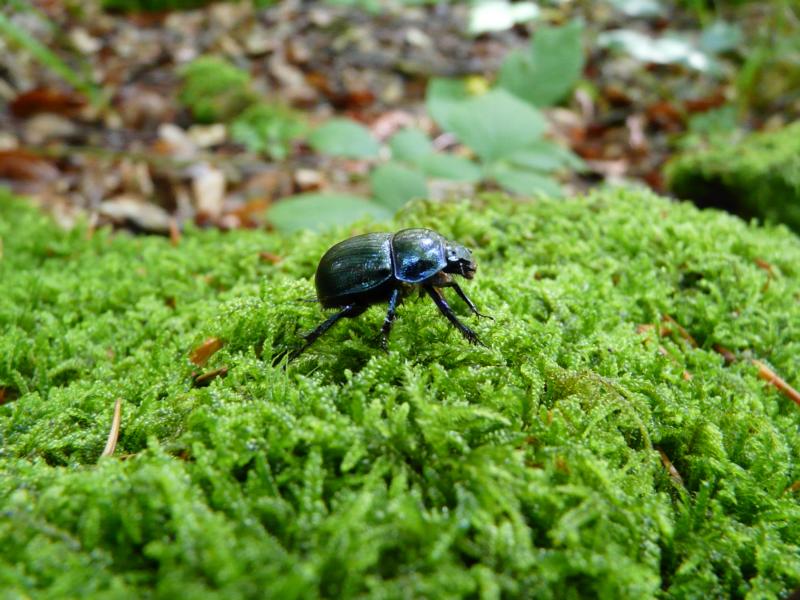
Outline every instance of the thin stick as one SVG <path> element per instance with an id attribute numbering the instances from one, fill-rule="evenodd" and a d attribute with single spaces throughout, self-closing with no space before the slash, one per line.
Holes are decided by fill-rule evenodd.
<path id="1" fill-rule="evenodd" d="M 756 359 L 751 359 L 751 361 L 758 369 L 758 376 L 775 386 L 780 392 L 800 406 L 800 393 L 783 379 L 779 376 L 769 367 L 761 361 Z"/>
<path id="2" fill-rule="evenodd" d="M 662 449 L 658 448 L 657 449 L 660 455 L 661 461 L 663 465 L 666 469 L 673 483 L 680 487 L 680 488 L 684 488 L 684 483 L 682 478 L 680 474 L 674 466 L 670 459 Z"/>
<path id="3" fill-rule="evenodd" d="M 100 456 L 103 457 L 108 457 L 113 455 L 116 446 L 120 431 L 121 417 L 121 398 L 118 398 L 115 404 L 111 427 L 109 433 L 106 445 Z"/>

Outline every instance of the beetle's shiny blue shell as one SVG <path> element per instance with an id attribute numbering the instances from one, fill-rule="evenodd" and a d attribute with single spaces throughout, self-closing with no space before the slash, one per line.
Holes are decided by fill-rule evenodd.
<path id="1" fill-rule="evenodd" d="M 347 239 L 331 247 L 322 257 L 316 271 L 315 282 L 318 299 L 324 307 L 344 306 L 362 294 L 377 288 L 393 277 L 393 270 L 391 245 L 393 233 L 370 233 Z"/>
<path id="2" fill-rule="evenodd" d="M 394 275 L 400 281 L 413 284 L 419 283 L 433 276 L 446 267 L 445 240 L 440 234 L 428 229 L 415 228 L 402 230 L 396 233 L 392 240 L 392 245 L 394 264 Z"/>
<path id="3" fill-rule="evenodd" d="M 399 282 L 418 285 L 446 267 L 445 239 L 433 230 L 416 228 L 402 230 L 396 233 L 373 233 L 356 236 L 343 241 L 330 248 L 322 257 L 316 271 L 315 282 L 318 299 L 324 307 L 344 306 L 353 302 L 376 301 L 384 296 Z"/>

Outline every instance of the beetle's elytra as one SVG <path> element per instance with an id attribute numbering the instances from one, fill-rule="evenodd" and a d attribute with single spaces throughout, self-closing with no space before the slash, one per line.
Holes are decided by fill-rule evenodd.
<path id="1" fill-rule="evenodd" d="M 416 288 L 430 296 L 442 314 L 472 343 L 481 343 L 474 331 L 459 321 L 442 294 L 441 288 L 452 287 L 475 315 L 483 316 L 453 278 L 454 274 L 470 279 L 474 276 L 477 266 L 469 250 L 429 229 L 415 228 L 392 233 L 370 233 L 349 238 L 331 247 L 322 257 L 316 271 L 315 282 L 318 300 L 324 308 L 340 308 L 338 312 L 330 317 L 305 337 L 305 344 L 289 357 L 294 359 L 343 317 L 355 318 L 375 303 L 388 302 L 388 309 L 381 331 L 381 340 L 384 347 L 396 315 L 396 308 L 405 296 Z"/>

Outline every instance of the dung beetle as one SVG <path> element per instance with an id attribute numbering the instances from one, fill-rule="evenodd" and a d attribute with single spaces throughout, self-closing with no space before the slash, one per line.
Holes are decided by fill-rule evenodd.
<path id="1" fill-rule="evenodd" d="M 474 277 L 477 266 L 469 250 L 462 245 L 446 239 L 438 233 L 429 229 L 413 228 L 391 233 L 369 233 L 349 238 L 333 246 L 323 255 L 316 270 L 315 283 L 318 300 L 323 307 L 341 309 L 305 336 L 305 344 L 290 355 L 290 360 L 298 356 L 343 317 L 354 318 L 374 304 L 388 301 L 388 309 L 381 331 L 381 344 L 386 349 L 388 335 L 396 316 L 396 308 L 403 298 L 415 289 L 430 296 L 440 311 L 471 343 L 482 344 L 473 330 L 459 321 L 442 294 L 441 288 L 452 287 L 475 315 L 483 317 L 452 276 L 454 274 L 470 279 Z"/>

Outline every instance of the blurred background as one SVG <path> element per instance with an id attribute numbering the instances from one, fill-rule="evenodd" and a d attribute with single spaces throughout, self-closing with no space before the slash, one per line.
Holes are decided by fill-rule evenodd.
<path id="1" fill-rule="evenodd" d="M 0 184 L 41 204 L 67 227 L 79 219 L 139 232 L 178 236 L 186 223 L 221 228 L 314 229 L 364 218 L 387 219 L 412 199 L 462 197 L 496 189 L 518 197 L 569 196 L 600 184 L 639 185 L 754 217 L 793 221 L 763 203 L 747 206 L 717 183 L 695 177 L 708 166 L 695 158 L 722 148 L 787 145 L 784 161 L 800 154 L 791 125 L 800 116 L 800 7 L 792 0 L 726 2 L 649 0 L 428 2 L 419 0 L 367 0 L 212 2 L 193 0 L 6 0 L 0 12 Z M 781 195 L 800 199 L 800 168 L 796 160 L 769 169 L 782 172 Z M 759 136 L 789 131 L 780 143 Z"/>

